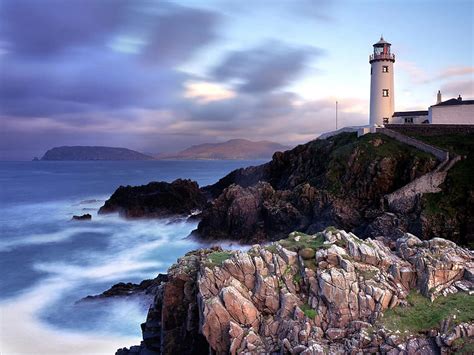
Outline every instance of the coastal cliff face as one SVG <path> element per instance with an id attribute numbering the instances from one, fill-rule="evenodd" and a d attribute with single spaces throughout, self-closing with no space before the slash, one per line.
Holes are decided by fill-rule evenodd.
<path id="1" fill-rule="evenodd" d="M 144 340 L 140 346 L 118 350 L 116 354 L 235 354 L 278 353 L 299 354 L 348 353 L 433 354 L 472 350 L 474 331 L 474 253 L 444 239 L 423 241 L 407 233 L 393 244 L 382 238 L 361 240 L 353 234 L 330 227 L 322 232 L 312 235 L 294 232 L 287 238 L 269 245 L 255 245 L 246 252 L 224 251 L 218 248 L 200 250 L 188 253 L 169 269 L 168 280 L 160 285 L 146 321 L 142 326 Z"/>
<path id="2" fill-rule="evenodd" d="M 433 156 L 379 134 L 368 135 L 358 139 L 354 133 L 345 133 L 323 140 L 316 140 L 282 153 L 278 151 L 269 163 L 256 167 L 236 170 L 212 185 L 202 188 L 216 199 L 203 210 L 202 219 L 195 234 L 204 239 L 216 239 L 229 238 L 248 243 L 280 239 L 294 229 L 312 233 L 331 225 L 354 231 L 363 236 L 376 236 L 381 234 L 379 227 L 385 219 L 380 220 L 386 211 L 383 201 L 385 195 L 405 185 L 416 178 L 434 169 L 437 163 Z M 420 233 L 422 226 L 419 217 L 415 216 L 410 224 L 399 224 L 400 230 Z M 400 234 L 395 229 L 396 239 Z"/>

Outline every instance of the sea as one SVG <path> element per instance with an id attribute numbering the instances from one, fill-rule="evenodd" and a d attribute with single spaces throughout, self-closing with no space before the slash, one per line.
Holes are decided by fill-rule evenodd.
<path id="1" fill-rule="evenodd" d="M 114 354 L 118 348 L 139 344 L 141 340 L 140 324 L 144 322 L 151 299 L 140 297 L 113 298 L 81 301 L 86 296 L 99 294 L 119 282 L 139 282 L 165 272 L 184 253 L 207 245 L 188 238 L 189 233 L 198 226 L 196 222 L 156 219 L 125 220 L 117 215 L 98 215 L 97 210 L 119 185 L 139 185 L 154 181 L 172 181 L 178 178 L 194 179 L 202 186 L 213 183 L 236 168 L 260 164 L 265 161 L 203 161 L 164 161 L 12 162 L 0 162 L 0 354 Z M 72 221 L 72 215 L 92 214 L 92 221 Z M 239 247 L 227 243 L 224 247 Z"/>

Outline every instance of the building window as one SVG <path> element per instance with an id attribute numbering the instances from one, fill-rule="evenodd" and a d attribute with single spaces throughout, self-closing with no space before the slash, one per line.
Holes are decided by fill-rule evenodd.
<path id="1" fill-rule="evenodd" d="M 385 124 L 389 124 L 389 118 L 385 117 L 384 116 L 383 121 L 384 126 Z"/>
<path id="2" fill-rule="evenodd" d="M 372 76 L 373 72 L 373 68 L 371 66 L 371 71 L 370 73 Z"/>
<path id="3" fill-rule="evenodd" d="M 405 123 L 413 123 L 413 117 L 406 117 L 404 120 Z"/>
<path id="4" fill-rule="evenodd" d="M 383 89 L 382 92 L 382 96 L 384 97 L 388 97 L 389 95 L 389 90 L 387 89 Z"/>
<path id="5" fill-rule="evenodd" d="M 382 66 L 382 72 L 384 73 L 388 73 L 388 66 Z"/>

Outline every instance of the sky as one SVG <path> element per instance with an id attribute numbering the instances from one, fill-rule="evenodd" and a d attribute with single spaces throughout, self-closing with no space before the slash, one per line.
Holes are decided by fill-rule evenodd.
<path id="1" fill-rule="evenodd" d="M 292 146 L 314 139 L 321 133 L 335 129 L 335 102 L 338 101 L 338 127 L 368 124 L 370 76 L 368 57 L 381 35 L 391 43 L 395 57 L 395 110 L 425 110 L 436 101 L 436 92 L 441 89 L 443 100 L 461 95 L 465 98 L 474 98 L 474 0 L 439 1 L 417 0 L 382 1 L 316 0 L 185 0 L 179 1 L 127 0 L 0 0 L 0 160 L 29 160 L 55 146 L 70 145 L 90 145 L 124 147 L 148 153 L 172 152 L 194 144 L 220 142 L 235 138 L 273 141 Z"/>

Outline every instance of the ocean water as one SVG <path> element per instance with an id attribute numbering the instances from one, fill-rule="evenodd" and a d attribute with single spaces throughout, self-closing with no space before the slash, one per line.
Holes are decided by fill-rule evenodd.
<path id="1" fill-rule="evenodd" d="M 87 295 L 99 294 L 117 282 L 138 282 L 164 272 L 180 256 L 188 251 L 205 245 L 186 238 L 196 226 L 195 222 L 160 220 L 125 220 L 115 215 L 99 216 L 96 211 L 118 186 L 143 184 L 153 181 L 171 181 L 177 178 L 190 178 L 196 180 L 201 186 L 212 183 L 237 167 L 261 164 L 262 161 L 139 161 L 135 162 L 0 162 L 0 354 L 113 354 L 117 348 L 140 343 L 140 323 L 144 321 L 150 300 L 139 298 L 124 298 L 77 302 Z M 73 214 L 91 213 L 93 217 L 91 222 L 70 221 Z"/>

